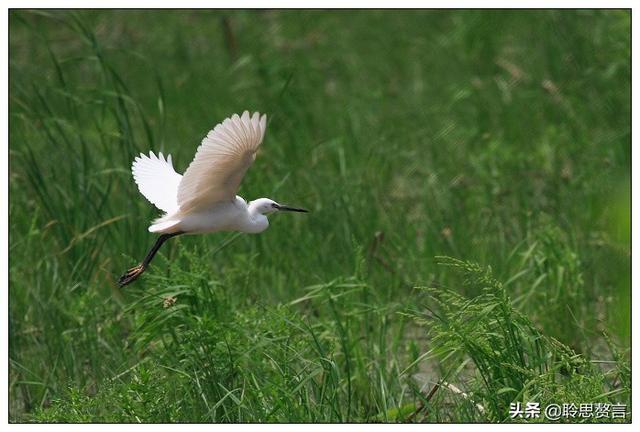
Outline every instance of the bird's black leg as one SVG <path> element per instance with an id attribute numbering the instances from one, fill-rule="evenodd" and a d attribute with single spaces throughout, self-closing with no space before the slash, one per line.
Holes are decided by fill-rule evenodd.
<path id="1" fill-rule="evenodd" d="M 164 234 L 159 237 L 156 242 L 145 257 L 142 263 L 130 269 L 124 274 L 120 278 L 118 282 L 120 286 L 124 286 L 134 281 L 145 271 L 149 264 L 164 242 L 170 238 L 178 235 L 183 233 L 179 232 L 178 233 Z"/>

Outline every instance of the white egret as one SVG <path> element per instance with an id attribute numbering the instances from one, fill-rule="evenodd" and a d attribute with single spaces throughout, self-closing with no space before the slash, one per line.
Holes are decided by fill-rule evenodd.
<path id="1" fill-rule="evenodd" d="M 308 212 L 304 209 L 286 206 L 267 198 L 260 198 L 248 203 L 241 197 L 236 195 L 243 177 L 255 159 L 257 151 L 263 140 L 266 128 L 266 116 L 246 111 L 240 116 L 236 114 L 226 119 L 209 132 L 200 145 L 193 160 L 183 175 L 175 172 L 170 154 L 165 158 L 161 152 L 157 156 L 151 151 L 149 156 L 142 154 L 132 163 L 132 174 L 141 194 L 157 207 L 165 212 L 163 216 L 155 220 L 148 229 L 153 233 L 161 234 L 140 265 L 128 270 L 118 281 L 122 287 L 137 279 L 146 269 L 156 253 L 166 240 L 177 235 L 207 233 L 222 231 L 238 231 L 248 233 L 259 233 L 267 229 L 269 223 L 266 215 L 276 211 Z"/>

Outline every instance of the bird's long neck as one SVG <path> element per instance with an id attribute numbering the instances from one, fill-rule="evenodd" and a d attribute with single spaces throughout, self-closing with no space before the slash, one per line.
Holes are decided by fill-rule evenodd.
<path id="1" fill-rule="evenodd" d="M 247 213 L 249 214 L 250 218 L 254 219 L 259 215 L 261 215 L 258 210 L 258 206 L 256 202 L 252 201 L 247 204 Z"/>
<path id="2" fill-rule="evenodd" d="M 245 232 L 252 233 L 258 233 L 264 231 L 269 225 L 267 216 L 263 214 L 258 210 L 259 204 L 252 200 L 247 206 L 247 213 L 249 220 L 249 224 Z"/>
<path id="3" fill-rule="evenodd" d="M 254 201 L 247 204 L 247 212 L 249 219 L 252 223 L 263 224 L 267 217 L 259 211 L 259 204 Z"/>

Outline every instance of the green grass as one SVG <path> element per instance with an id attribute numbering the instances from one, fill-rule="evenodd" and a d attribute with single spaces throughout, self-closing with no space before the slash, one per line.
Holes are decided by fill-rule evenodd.
<path id="1" fill-rule="evenodd" d="M 10 309 L 10 417 L 11 421 L 98 422 L 507 422 L 512 401 L 630 403 L 630 12 L 620 11 L 15 11 L 10 12 Z M 269 230 L 257 236 L 224 233 L 170 240 L 141 280 L 121 291 L 116 278 L 142 257 L 155 239 L 145 229 L 158 212 L 138 193 L 128 168 L 135 154 L 152 150 L 172 154 L 178 170 L 185 170 L 204 134 L 227 115 L 246 109 L 265 111 L 270 119 L 262 151 L 239 191 L 247 199 L 265 196 L 313 210 L 307 215 L 274 215 Z"/>

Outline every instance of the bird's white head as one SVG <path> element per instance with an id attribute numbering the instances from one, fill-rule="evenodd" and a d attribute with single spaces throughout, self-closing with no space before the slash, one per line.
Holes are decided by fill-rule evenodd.
<path id="1" fill-rule="evenodd" d="M 292 207 L 280 204 L 270 199 L 266 198 L 260 198 L 250 202 L 248 205 L 250 210 L 248 211 L 258 213 L 264 215 L 278 211 L 309 212 L 305 209 Z"/>

